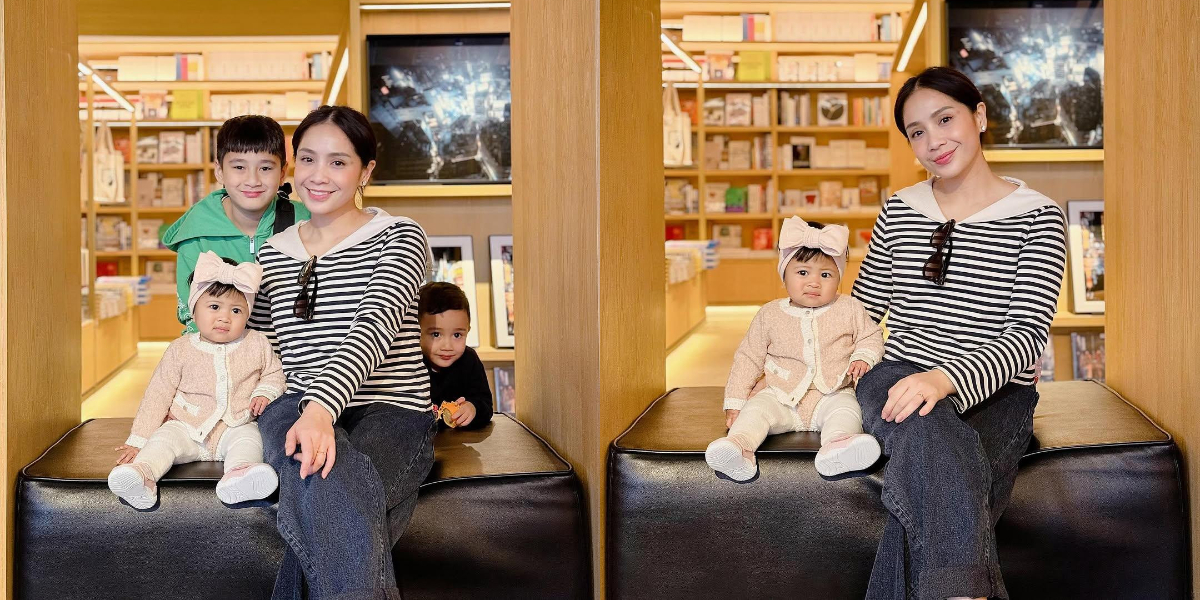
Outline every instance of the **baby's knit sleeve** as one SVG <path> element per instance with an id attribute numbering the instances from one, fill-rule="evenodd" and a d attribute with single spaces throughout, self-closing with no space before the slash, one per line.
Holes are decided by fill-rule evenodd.
<path id="1" fill-rule="evenodd" d="M 882 361 L 884 350 L 884 341 L 882 328 L 871 316 L 861 302 L 854 300 L 853 324 L 854 330 L 855 348 L 850 358 L 851 362 L 862 360 L 872 368 Z"/>
<path id="2" fill-rule="evenodd" d="M 755 383 L 762 376 L 770 339 L 765 322 L 766 306 L 758 311 L 736 352 L 726 388 L 723 410 L 741 410 L 748 399 Z"/>

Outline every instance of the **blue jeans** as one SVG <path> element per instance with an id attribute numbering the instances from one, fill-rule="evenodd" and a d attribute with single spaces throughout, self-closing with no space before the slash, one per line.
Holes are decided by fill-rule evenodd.
<path id="1" fill-rule="evenodd" d="M 406 528 L 416 505 L 418 490 L 433 464 L 433 441 L 437 422 L 432 412 L 418 412 L 383 403 L 346 409 L 335 424 L 336 450 L 335 465 L 325 480 L 318 474 L 300 480 L 298 461 L 284 454 L 285 435 L 299 417 L 300 394 L 288 394 L 271 403 L 258 420 L 264 443 L 264 459 L 279 473 L 278 529 L 287 546 L 274 589 L 272 600 L 299 600 L 303 597 L 324 600 L 395 600 L 400 598 L 390 550 Z"/>
<path id="2" fill-rule="evenodd" d="M 926 417 L 914 413 L 902 423 L 884 422 L 880 416 L 890 388 L 904 377 L 925 371 L 909 362 L 885 361 L 866 374 L 856 388 L 866 431 L 880 439 L 887 461 L 881 498 L 889 514 L 872 571 L 867 596 L 871 600 L 941 600 L 957 596 L 1008 599 L 998 561 L 994 529 L 1009 500 L 1016 475 L 1018 461 L 1028 446 L 1038 394 L 1033 386 L 1008 384 L 977 406 L 960 416 L 949 401 L 940 401 Z"/>

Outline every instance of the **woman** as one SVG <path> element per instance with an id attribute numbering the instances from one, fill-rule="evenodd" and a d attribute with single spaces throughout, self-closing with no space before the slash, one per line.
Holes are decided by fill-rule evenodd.
<path id="1" fill-rule="evenodd" d="M 879 438 L 888 457 L 881 500 L 890 513 L 871 575 L 868 599 L 1008 598 L 999 568 L 993 529 L 1011 494 L 1018 460 L 1029 442 L 1038 395 L 1035 389 L 1038 361 L 1047 341 L 1065 266 L 1065 222 L 1059 206 L 1017 180 L 994 176 L 982 154 L 981 141 L 987 125 L 986 108 L 972 81 L 953 69 L 934 67 L 907 81 L 897 96 L 894 119 L 932 179 L 897 192 L 884 204 L 853 291 L 877 321 L 887 316 L 886 360 L 864 376 L 857 389 L 866 430 Z"/>
<path id="2" fill-rule="evenodd" d="M 254 319 L 276 345 L 288 380 L 288 393 L 271 404 L 260 418 L 265 460 L 279 471 L 278 528 L 288 547 L 275 586 L 273 599 L 299 599 L 304 587 L 310 599 L 399 599 L 391 552 L 414 510 L 418 489 L 432 466 L 436 420 L 429 406 L 428 378 L 422 359 L 417 312 L 418 291 L 430 264 L 426 235 L 416 223 L 373 208 L 356 209 L 354 193 L 362 191 L 375 165 L 375 138 L 365 116 L 349 108 L 324 106 L 308 115 L 294 133 L 295 189 L 312 216 L 270 239 L 258 254 L 264 273 Z"/>

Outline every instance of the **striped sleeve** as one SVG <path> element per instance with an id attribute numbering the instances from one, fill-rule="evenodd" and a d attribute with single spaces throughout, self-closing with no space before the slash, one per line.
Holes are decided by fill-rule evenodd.
<path id="1" fill-rule="evenodd" d="M 273 352 L 278 355 L 280 351 L 277 334 L 273 326 L 270 307 L 270 298 L 265 277 L 256 296 L 248 323 L 249 328 L 263 333 L 269 342 Z"/>
<path id="2" fill-rule="evenodd" d="M 396 224 L 377 260 L 346 335 L 304 394 L 300 407 L 302 412 L 309 401 L 316 401 L 337 419 L 361 385 L 384 359 L 401 329 L 405 313 L 416 298 L 427 270 L 427 239 L 420 227 L 412 223 Z"/>
<path id="3" fill-rule="evenodd" d="M 1056 206 L 1043 210 L 1034 220 L 1019 252 L 1016 278 L 1002 333 L 974 350 L 936 367 L 948 376 L 957 391 L 957 403 L 960 411 L 965 411 L 988 398 L 1003 386 L 1038 361 L 1047 343 L 1050 324 L 1054 317 L 1065 268 L 1066 254 L 1065 220 L 1061 209 Z"/>
<path id="4" fill-rule="evenodd" d="M 892 258 L 887 236 L 887 219 L 889 199 L 882 208 L 873 228 L 866 256 L 862 262 L 852 290 L 852 296 L 860 300 L 873 320 L 878 323 L 882 321 L 890 305 L 892 293 Z"/>

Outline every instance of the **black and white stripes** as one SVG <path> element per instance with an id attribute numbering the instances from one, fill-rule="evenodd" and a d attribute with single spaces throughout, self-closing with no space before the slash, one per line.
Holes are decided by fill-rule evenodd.
<path id="1" fill-rule="evenodd" d="M 311 400 L 319 403 L 337 418 L 345 407 L 384 401 L 414 410 L 426 410 L 429 405 L 429 380 L 422 358 L 417 310 L 418 292 L 427 272 L 427 242 L 423 230 L 411 221 L 386 217 L 385 212 L 365 227 L 367 238 L 345 242 L 318 259 L 314 268 L 318 279 L 313 321 L 303 321 L 293 315 L 293 305 L 300 290 L 297 279 L 304 260 L 303 251 L 297 252 L 298 236 L 291 230 L 271 239 L 258 255 L 265 272 L 251 324 L 266 333 L 281 357 L 290 393 L 304 392 L 301 410 Z"/>
<path id="2" fill-rule="evenodd" d="M 1010 382 L 1028 385 L 1036 382 L 1037 366 L 1055 313 L 1066 260 L 1066 232 L 1062 210 L 1050 201 L 1015 203 L 1008 212 L 992 210 L 986 220 L 973 217 L 956 225 L 952 235 L 952 257 L 944 286 L 939 286 L 923 277 L 923 266 L 935 250 L 929 238 L 942 220 L 930 193 L 911 202 L 900 199 L 907 189 L 888 199 L 876 222 L 867 254 L 852 292 L 865 306 L 877 322 L 887 316 L 885 359 L 907 361 L 927 369 L 940 369 L 951 379 L 959 393 L 951 399 L 962 412 L 979 403 Z M 1022 186 L 1015 194 L 1037 194 Z"/>

